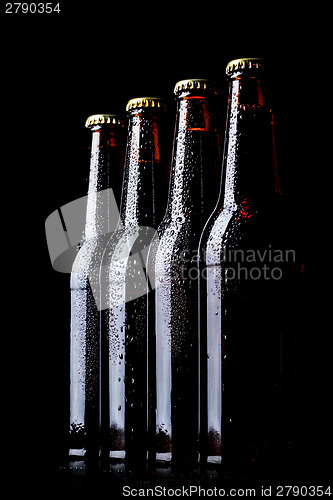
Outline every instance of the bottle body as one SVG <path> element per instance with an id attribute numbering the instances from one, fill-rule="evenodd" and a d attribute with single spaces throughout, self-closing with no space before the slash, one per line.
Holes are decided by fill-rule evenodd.
<path id="1" fill-rule="evenodd" d="M 91 463 L 96 465 L 98 460 L 100 440 L 100 312 L 96 301 L 98 294 L 95 285 L 99 283 L 94 279 L 102 258 L 104 248 L 107 240 L 102 238 L 97 238 L 83 244 L 74 262 L 70 280 L 71 296 L 71 325 L 70 348 L 70 449 L 69 454 L 73 461 L 84 459 L 85 463 L 91 458 Z"/>
<path id="2" fill-rule="evenodd" d="M 248 471 L 252 467 L 261 467 L 283 463 L 292 449 L 294 399 L 295 357 L 295 293 L 297 289 L 297 259 L 295 246 L 291 243 L 283 245 L 276 235 L 283 234 L 284 224 L 278 216 L 274 222 L 272 211 L 268 218 L 249 211 L 245 217 L 239 209 L 230 219 L 220 250 L 219 260 L 216 259 L 216 246 L 213 240 L 208 240 L 202 251 L 207 259 L 200 271 L 200 317 L 202 374 L 202 431 L 203 439 L 207 439 L 205 454 L 208 465 L 222 464 L 226 470 Z"/>
<path id="3" fill-rule="evenodd" d="M 99 290 L 98 273 L 105 245 L 109 237 L 108 233 L 114 223 L 109 220 L 111 216 L 110 212 L 116 208 L 115 196 L 119 197 L 119 182 L 123 168 L 124 146 L 120 122 L 114 117 L 115 124 L 97 124 L 92 127 L 92 140 L 89 185 L 87 201 L 85 233 L 83 243 L 74 261 L 70 279 L 71 297 L 70 363 L 70 420 L 69 453 L 72 461 L 83 460 L 97 466 L 100 442 L 100 311 L 98 305 Z"/>
<path id="4" fill-rule="evenodd" d="M 295 295 L 299 282 L 300 263 L 297 245 L 293 237 L 288 213 L 280 192 L 276 160 L 273 117 L 268 103 L 261 71 L 238 73 L 231 78 L 222 181 L 219 203 L 203 231 L 200 244 L 200 325 L 201 399 L 202 403 L 201 428 L 202 461 L 204 467 L 213 468 L 221 464 L 224 475 L 246 476 L 253 470 L 273 470 L 276 465 L 280 467 L 292 451 L 296 346 L 295 327 Z"/>
<path id="5" fill-rule="evenodd" d="M 151 442 L 151 461 L 153 469 L 166 469 L 176 475 L 187 475 L 194 472 L 198 465 L 198 348 L 197 325 L 197 300 L 198 296 L 196 258 L 199 239 L 205 221 L 217 201 L 217 172 L 219 164 L 219 141 L 211 106 L 213 95 L 200 87 L 179 94 L 174 146 L 174 154 L 167 211 L 158 231 L 159 240 L 150 247 L 148 266 L 154 276 L 154 290 L 148 295 L 149 377 L 151 404 L 150 420 Z"/>
<path id="6" fill-rule="evenodd" d="M 150 99 L 148 108 L 140 107 L 140 102 L 129 110 L 129 121 L 123 190 L 119 226 L 109 241 L 104 256 L 102 282 L 104 289 L 103 294 L 107 300 L 102 312 L 103 335 L 107 346 L 108 357 L 107 364 L 108 375 L 106 391 L 108 402 L 108 409 L 104 414 L 105 439 L 103 456 L 116 471 L 122 468 L 128 474 L 141 474 L 145 471 L 147 450 L 147 297 L 149 287 L 146 277 L 146 257 L 151 240 L 166 208 L 169 168 L 165 156 L 165 139 L 163 127 L 164 113 L 161 102 L 157 100 L 162 107 L 152 107 Z"/>

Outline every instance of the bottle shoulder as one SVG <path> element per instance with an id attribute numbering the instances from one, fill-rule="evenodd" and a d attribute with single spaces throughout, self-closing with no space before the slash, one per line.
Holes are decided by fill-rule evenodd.
<path id="1" fill-rule="evenodd" d="M 206 248 L 208 242 L 212 240 L 222 240 L 231 221 L 233 217 L 237 212 L 238 208 L 236 204 L 231 204 L 233 205 L 228 205 L 215 209 L 208 219 L 203 229 L 200 240 L 200 248 Z"/>
<path id="2" fill-rule="evenodd" d="M 106 243 L 103 253 L 103 266 L 110 266 L 112 262 L 124 259 L 138 252 L 143 251 L 148 248 L 157 232 L 153 227 L 147 226 L 140 226 L 135 224 L 124 227 L 120 226 L 113 232 Z"/>
<path id="3" fill-rule="evenodd" d="M 194 219 L 179 216 L 178 218 L 165 217 L 162 222 L 157 231 L 159 242 L 158 248 L 160 255 L 168 256 L 166 255 L 175 256 L 184 250 L 188 251 L 197 250 L 199 241 L 203 228 L 203 224 L 198 224 Z"/>
<path id="4" fill-rule="evenodd" d="M 90 238 L 84 241 L 75 258 L 73 264 L 72 269 L 72 273 L 80 274 L 84 274 L 88 273 L 92 269 L 99 265 L 106 243 L 106 235 L 100 235 L 94 238 Z"/>
<path id="5" fill-rule="evenodd" d="M 275 203 L 258 208 L 245 203 L 235 204 L 227 205 L 214 212 L 208 220 L 201 236 L 200 245 L 201 252 L 207 250 L 207 248 L 227 246 L 240 247 L 246 245 L 254 246 L 267 244 L 281 244 L 291 237 L 291 220 L 285 208 L 279 203 Z"/>

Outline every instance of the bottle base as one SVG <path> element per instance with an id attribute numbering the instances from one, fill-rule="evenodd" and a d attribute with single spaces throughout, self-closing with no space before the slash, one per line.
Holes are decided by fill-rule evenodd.
<path id="1" fill-rule="evenodd" d="M 222 457 L 219 455 L 212 455 L 207 457 L 207 464 L 221 464 L 222 460 Z"/>
<path id="2" fill-rule="evenodd" d="M 153 476 L 157 479 L 177 479 L 182 480 L 195 479 L 199 477 L 199 461 L 187 461 L 184 457 L 184 460 L 177 460 L 173 457 L 171 452 L 167 452 L 165 453 L 156 453 L 155 464 L 153 464 Z"/>
<path id="3" fill-rule="evenodd" d="M 71 457 L 75 458 L 80 457 L 84 457 L 86 454 L 86 449 L 84 448 L 76 449 L 78 448 L 70 448 L 68 454 L 71 459 Z"/>

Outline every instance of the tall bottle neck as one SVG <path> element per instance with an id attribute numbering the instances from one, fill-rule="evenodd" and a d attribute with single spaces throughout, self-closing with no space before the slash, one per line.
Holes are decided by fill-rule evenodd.
<path id="1" fill-rule="evenodd" d="M 220 161 L 220 150 L 219 137 L 216 127 L 212 99 L 202 95 L 191 95 L 179 96 L 175 132 L 168 212 L 172 219 L 193 219 L 198 224 L 206 220 L 216 205 L 218 190 L 218 172 Z"/>
<path id="2" fill-rule="evenodd" d="M 165 212 L 168 183 L 168 168 L 164 157 L 163 140 L 163 109 L 150 109 L 134 109 L 130 113 L 125 162 L 125 167 L 121 207 L 121 221 L 124 227 L 135 226 L 148 226 L 156 228 Z"/>
<path id="3" fill-rule="evenodd" d="M 225 146 L 224 152 L 222 182 L 220 196 L 220 202 L 226 206 L 248 204 L 259 207 L 273 199 L 280 191 L 275 144 L 273 114 L 270 106 L 268 90 L 259 76 L 241 76 L 230 81 Z"/>
<path id="4" fill-rule="evenodd" d="M 109 233 L 115 224 L 114 218 L 119 218 L 119 208 L 121 187 L 123 171 L 124 153 L 124 135 L 121 126 L 102 125 L 92 129 L 92 136 L 90 166 L 89 185 L 88 189 L 86 219 L 85 232 L 85 240 L 95 238 L 100 235 Z"/>

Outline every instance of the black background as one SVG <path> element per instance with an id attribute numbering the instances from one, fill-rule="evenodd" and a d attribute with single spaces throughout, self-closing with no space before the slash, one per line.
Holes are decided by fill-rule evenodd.
<path id="1" fill-rule="evenodd" d="M 173 87 L 178 80 L 189 78 L 213 78 L 220 91 L 219 111 L 222 131 L 224 127 L 227 99 L 226 63 L 231 59 L 250 56 L 265 57 L 272 63 L 275 86 L 274 99 L 279 165 L 283 188 L 292 205 L 291 215 L 303 241 L 308 261 L 319 256 L 318 246 L 314 250 L 313 175 L 317 168 L 313 129 L 318 97 L 313 74 L 315 53 L 302 17 L 281 8 L 278 12 L 268 3 L 266 8 L 252 5 L 245 10 L 240 5 L 228 6 L 211 2 L 199 3 L 119 5 L 90 1 L 68 5 L 60 1 L 61 13 L 47 16 L 4 15 L 2 6 L 1 56 L 2 76 L 1 106 L 2 140 L 2 238 L 3 262 L 2 285 L 2 385 L 0 450 L 5 463 L 0 484 L 0 494 L 31 494 L 46 498 L 58 489 L 57 467 L 61 461 L 67 432 L 69 383 L 69 275 L 53 271 L 48 254 L 44 227 L 47 216 L 62 205 L 86 194 L 89 171 L 89 134 L 83 126 L 89 114 L 124 112 L 127 99 L 147 95 L 162 96 L 168 101 L 171 128 L 175 114 Z M 307 280 L 304 304 L 304 376 L 301 427 L 303 456 L 294 484 L 327 484 L 331 463 L 331 448 L 331 381 L 329 327 L 320 327 L 313 299 L 317 292 Z M 62 483 L 60 492 L 67 491 Z"/>

